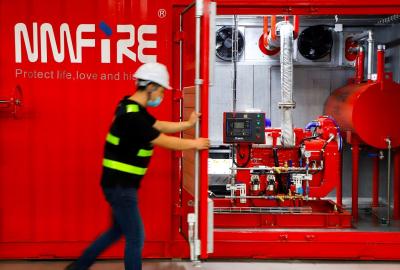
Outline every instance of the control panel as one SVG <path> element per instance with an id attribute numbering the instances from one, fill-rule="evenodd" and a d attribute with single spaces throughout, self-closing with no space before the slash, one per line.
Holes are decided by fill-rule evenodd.
<path id="1" fill-rule="evenodd" d="M 224 129 L 224 134 L 223 139 L 224 143 L 254 143 L 265 144 L 265 113 L 231 112 L 224 112 L 224 121 L 223 125 Z"/>

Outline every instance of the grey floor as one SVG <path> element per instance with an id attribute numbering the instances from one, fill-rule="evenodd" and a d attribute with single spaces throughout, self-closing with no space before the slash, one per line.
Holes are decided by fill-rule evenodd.
<path id="1" fill-rule="evenodd" d="M 400 270 L 400 262 L 346 262 L 338 261 L 240 261 L 236 262 L 230 261 L 220 261 L 204 262 L 199 265 L 194 265 L 190 262 L 184 261 L 165 261 L 151 260 L 143 262 L 143 270 L 231 270 L 288 270 L 292 269 L 301 270 L 339 270 Z M 65 261 L 0 261 L 0 270 L 62 270 L 69 263 Z M 124 270 L 123 262 L 119 261 L 99 261 L 90 270 Z"/>

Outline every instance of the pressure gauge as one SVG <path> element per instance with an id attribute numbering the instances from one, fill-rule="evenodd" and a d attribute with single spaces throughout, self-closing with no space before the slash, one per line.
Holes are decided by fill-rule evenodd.
<path id="1" fill-rule="evenodd" d="M 306 158 L 310 158 L 311 156 L 311 152 L 309 151 L 304 151 L 304 157 Z"/>

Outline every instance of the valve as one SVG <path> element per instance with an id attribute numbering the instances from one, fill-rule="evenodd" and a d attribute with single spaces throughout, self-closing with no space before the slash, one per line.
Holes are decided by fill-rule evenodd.
<path id="1" fill-rule="evenodd" d="M 239 191 L 240 203 L 246 203 L 246 185 L 242 183 L 238 184 L 233 184 L 235 185 L 228 184 L 226 185 L 226 189 L 227 191 L 231 191 L 231 197 L 235 197 L 236 195 L 236 191 Z"/>
<path id="2" fill-rule="evenodd" d="M 267 186 L 266 191 L 268 195 L 271 195 L 275 193 L 276 189 L 276 185 L 275 176 L 273 174 L 269 174 L 267 177 Z"/>
<path id="3" fill-rule="evenodd" d="M 18 118 L 18 113 L 23 103 L 23 98 L 22 89 L 18 84 L 13 91 L 11 97 L 7 99 L 0 99 L 0 108 L 7 108 L 5 109 L 11 108 L 11 113 L 14 118 Z"/>
<path id="4" fill-rule="evenodd" d="M 259 191 L 260 189 L 260 180 L 259 175 L 252 175 L 251 178 L 250 183 L 251 181 L 251 191 Z"/>
<path id="5" fill-rule="evenodd" d="M 358 51 L 359 43 L 352 38 L 354 37 L 348 37 L 345 42 L 345 57 L 348 61 L 352 61 L 351 62 L 356 60 Z"/>

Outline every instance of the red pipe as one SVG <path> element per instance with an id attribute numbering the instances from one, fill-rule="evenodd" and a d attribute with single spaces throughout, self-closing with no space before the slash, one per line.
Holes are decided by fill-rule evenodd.
<path id="1" fill-rule="evenodd" d="M 341 207 L 343 205 L 342 200 L 343 195 L 342 190 L 342 178 L 343 164 L 342 155 L 339 155 L 340 162 L 339 160 L 340 168 L 339 181 L 337 185 L 336 192 L 336 201 L 337 205 Z"/>
<path id="2" fill-rule="evenodd" d="M 272 40 L 276 40 L 276 15 L 272 15 L 271 18 L 271 38 Z"/>
<path id="3" fill-rule="evenodd" d="M 393 211 L 394 211 L 393 215 L 393 219 L 400 219 L 400 150 L 396 150 L 395 152 L 394 150 L 394 188 L 393 186 L 394 193 L 393 191 L 394 197 L 394 207 Z"/>
<path id="4" fill-rule="evenodd" d="M 358 221 L 358 194 L 359 172 L 359 141 L 355 134 L 352 134 L 352 209 L 353 221 L 356 222 Z"/>
<path id="5" fill-rule="evenodd" d="M 269 55 L 274 55 L 279 52 L 280 48 L 268 49 L 268 43 L 269 45 L 268 36 L 269 33 L 268 28 L 268 16 L 264 16 L 263 19 L 263 33 L 260 38 L 258 44 L 260 49 L 264 54 Z M 277 39 L 276 32 L 276 15 L 272 15 L 271 18 L 271 28 L 270 32 L 272 41 Z M 293 37 L 295 40 L 298 36 L 299 30 L 299 17 L 297 16 L 293 16 L 293 22 L 294 28 L 293 33 Z M 289 16 L 284 16 L 286 22 L 289 20 Z"/>
<path id="6" fill-rule="evenodd" d="M 263 21 L 263 44 L 266 49 L 268 45 L 268 16 L 264 16 Z"/>
<path id="7" fill-rule="evenodd" d="M 372 207 L 378 207 L 379 205 L 379 183 L 380 167 L 379 156 L 377 156 L 373 158 L 373 172 L 372 191 Z"/>
<path id="8" fill-rule="evenodd" d="M 378 45 L 377 58 L 377 82 L 381 82 L 383 81 L 385 66 L 385 46 L 383 45 Z"/>
<path id="9" fill-rule="evenodd" d="M 294 31 L 293 38 L 296 39 L 297 39 L 299 31 L 299 16 L 295 15 L 293 20 L 294 27 Z"/>
<path id="10" fill-rule="evenodd" d="M 363 81 L 364 77 L 364 65 L 365 53 L 363 47 L 359 47 L 359 49 L 356 60 L 356 70 L 355 68 L 356 73 L 356 77 L 355 79 L 356 83 L 360 83 Z"/>
<path id="11" fill-rule="evenodd" d="M 277 54 L 280 50 L 280 48 L 268 48 L 269 41 L 268 40 L 268 17 L 266 16 L 264 16 L 263 21 L 263 33 L 260 37 L 258 43 L 260 51 L 266 55 L 270 55 L 269 56 Z M 271 25 L 271 29 L 270 34 L 271 32 L 271 39 L 273 34 L 274 34 L 276 39 L 275 27 L 275 23 L 273 22 L 272 15 L 271 18 L 271 22 L 274 23 L 274 24 Z"/>

